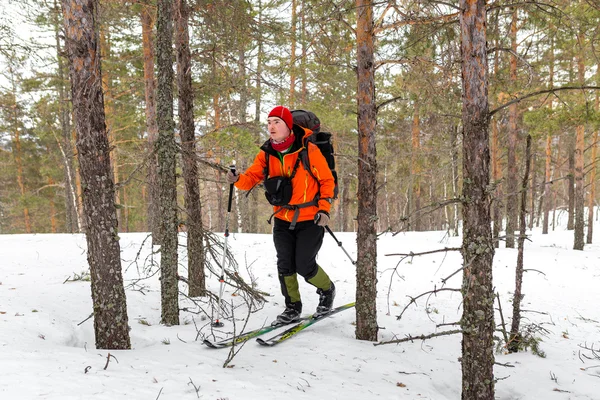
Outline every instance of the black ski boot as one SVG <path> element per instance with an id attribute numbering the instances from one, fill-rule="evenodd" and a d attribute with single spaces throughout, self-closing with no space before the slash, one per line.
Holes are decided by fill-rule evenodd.
<path id="1" fill-rule="evenodd" d="M 320 296 L 319 303 L 315 314 L 313 315 L 317 318 L 324 316 L 331 312 L 336 292 L 335 290 L 335 286 L 333 282 L 331 282 L 331 286 L 328 290 L 318 289 L 317 292 Z"/>
<path id="2" fill-rule="evenodd" d="M 293 303 L 286 304 L 286 309 L 281 314 L 277 316 L 276 320 L 271 323 L 271 326 L 286 325 L 300 320 L 301 316 L 302 308 L 302 302 L 297 302 Z"/>

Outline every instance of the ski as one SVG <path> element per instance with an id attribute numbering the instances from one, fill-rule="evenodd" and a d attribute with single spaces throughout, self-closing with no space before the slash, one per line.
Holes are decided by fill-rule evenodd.
<path id="1" fill-rule="evenodd" d="M 261 338 L 257 338 L 257 342 L 262 345 L 267 346 L 274 346 L 290 338 L 306 328 L 318 322 L 339 312 L 346 310 L 355 306 L 355 302 L 352 302 L 335 308 L 329 313 L 320 317 L 316 317 L 313 315 L 282 332 L 268 339 L 264 340 Z"/>
<path id="2" fill-rule="evenodd" d="M 286 326 L 291 324 L 280 324 L 275 326 L 265 326 L 242 334 L 238 336 L 233 337 L 217 342 L 213 342 L 207 339 L 203 340 L 203 343 L 207 346 L 211 348 L 225 348 L 242 343 L 250 339 L 267 333 L 279 328 Z M 299 321 L 292 322 L 295 323 L 309 319 L 312 316 L 302 317 Z"/>

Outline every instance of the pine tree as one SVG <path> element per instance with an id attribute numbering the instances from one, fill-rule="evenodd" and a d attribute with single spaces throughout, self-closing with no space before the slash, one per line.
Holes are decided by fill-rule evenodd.
<path id="1" fill-rule="evenodd" d="M 461 321 L 461 327 L 463 332 L 462 349 L 462 399 L 494 400 L 494 379 L 493 370 L 494 362 L 493 345 L 494 321 L 494 297 L 492 283 L 492 266 L 494 251 L 491 229 L 489 181 L 489 134 L 488 85 L 486 31 L 486 2 L 482 0 L 460 0 L 460 13 L 463 109 L 462 114 L 463 132 L 463 221 L 463 258 L 464 262 L 463 279 L 463 315 Z"/>
<path id="2" fill-rule="evenodd" d="M 173 116 L 173 59 L 172 55 L 173 37 L 173 0 L 158 0 L 156 53 L 157 57 L 157 120 L 159 132 L 157 144 L 161 226 L 161 322 L 167 325 L 179 325 L 178 281 L 177 266 L 178 226 L 176 180 L 176 160 L 178 151 L 174 135 L 175 126 Z"/>
<path id="3" fill-rule="evenodd" d="M 82 180 L 84 213 L 86 220 L 86 234 L 91 280 L 96 347 L 100 349 L 130 349 L 130 342 L 126 301 L 121 270 L 120 249 L 114 198 L 115 189 L 110 170 L 110 152 L 105 122 L 98 34 L 96 23 L 98 15 L 98 0 L 61 0 L 66 38 L 66 51 L 69 59 L 72 99 L 77 138 L 77 148 Z"/>
<path id="4" fill-rule="evenodd" d="M 378 332 L 376 299 L 377 265 L 376 231 L 377 213 L 376 201 L 377 169 L 375 131 L 376 119 L 374 57 L 373 5 L 372 0 L 356 0 L 357 12 L 357 60 L 358 86 L 357 90 L 358 126 L 358 149 L 359 163 L 358 170 L 359 184 L 357 196 L 358 198 L 357 271 L 356 308 L 356 339 L 376 341 Z"/>

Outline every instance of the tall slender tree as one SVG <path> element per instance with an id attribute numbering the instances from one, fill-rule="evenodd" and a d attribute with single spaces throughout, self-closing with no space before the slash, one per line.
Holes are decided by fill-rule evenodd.
<path id="1" fill-rule="evenodd" d="M 377 266 L 376 230 L 377 214 L 376 200 L 377 170 L 375 133 L 376 123 L 374 52 L 374 37 L 373 4 L 372 0 L 356 0 L 357 16 L 357 63 L 358 85 L 357 92 L 358 122 L 358 157 L 359 161 L 358 172 L 359 183 L 357 196 L 358 200 L 357 269 L 356 314 L 357 320 L 356 335 L 358 339 L 376 341 L 378 332 L 376 300 Z"/>
<path id="2" fill-rule="evenodd" d="M 71 113 L 67 93 L 68 77 L 66 76 L 68 72 L 65 67 L 64 57 L 61 39 L 61 12 L 57 0 L 54 0 L 52 12 L 57 65 L 57 80 L 56 87 L 58 94 L 59 114 L 61 134 L 59 141 L 64 169 L 65 195 L 65 217 L 66 231 L 71 233 L 80 232 L 82 231 L 81 217 L 76 198 L 74 159 L 73 143 L 71 137 Z"/>
<path id="3" fill-rule="evenodd" d="M 147 228 L 152 234 L 152 238 L 153 244 L 160 244 L 160 231 L 159 198 L 157 170 L 157 158 L 155 152 L 155 146 L 158 136 L 158 129 L 156 115 L 156 103 L 155 99 L 156 91 L 156 83 L 154 75 L 154 43 L 153 27 L 155 20 L 155 8 L 146 0 L 142 5 L 141 10 L 142 40 L 144 67 L 145 103 L 146 128 L 147 132 L 149 161 L 148 159 L 147 185 Z"/>
<path id="4" fill-rule="evenodd" d="M 494 400 L 494 381 L 493 368 L 494 362 L 493 345 L 494 321 L 492 275 L 492 266 L 494 251 L 491 228 L 489 181 L 490 166 L 489 143 L 489 118 L 486 31 L 486 0 L 460 0 L 460 19 L 462 67 L 462 82 L 463 166 L 463 245 L 462 250 L 464 262 L 463 279 L 463 315 L 461 321 L 461 327 L 463 332 L 462 347 L 462 400 Z"/>
<path id="5" fill-rule="evenodd" d="M 178 152 L 177 145 L 175 141 L 175 126 L 173 114 L 173 83 L 174 79 L 173 68 L 173 0 L 158 0 L 157 19 L 157 42 L 156 46 L 157 64 L 157 122 L 159 135 L 157 142 L 159 190 L 161 225 L 161 322 L 167 325 L 179 325 L 178 279 L 177 268 L 178 227 L 177 204 L 176 175 L 176 160 Z"/>
<path id="6" fill-rule="evenodd" d="M 575 203 L 574 250 L 584 250 L 584 210 L 585 198 L 584 161 L 585 139 L 585 127 L 582 122 L 576 127 L 575 153 L 574 151 L 575 165 Z M 578 81 L 582 87 L 585 83 L 585 59 L 584 55 L 585 49 L 585 41 L 583 31 L 580 31 L 578 35 L 578 51 L 577 55 L 578 73 Z M 584 97 L 583 102 L 586 102 Z"/>
<path id="7" fill-rule="evenodd" d="M 517 228 L 518 224 L 518 188 L 516 152 L 518 140 L 518 113 L 517 102 L 509 106 L 508 140 L 507 147 L 507 178 L 506 182 L 507 188 L 506 213 L 507 220 L 506 227 L 506 248 L 515 248 L 515 243 L 514 232 Z M 513 7 L 509 34 L 511 42 L 510 67 L 510 76 L 511 82 L 517 82 L 517 33 L 518 11 L 517 7 Z"/>
<path id="8" fill-rule="evenodd" d="M 126 301 L 121 270 L 120 249 L 114 197 L 115 191 L 110 168 L 110 149 L 106 130 L 97 26 L 98 0 L 62 0 L 67 55 L 69 60 L 72 99 L 77 138 L 76 144 L 81 174 L 83 193 L 83 207 L 86 220 L 86 233 L 88 257 L 90 268 L 96 347 L 103 349 L 130 349 L 130 342 Z"/>
<path id="9" fill-rule="evenodd" d="M 186 0 L 175 0 L 176 41 L 177 69 L 178 106 L 180 133 L 182 145 L 183 174 L 185 186 L 185 193 L 184 198 L 186 214 L 188 265 L 188 275 L 189 295 L 193 297 L 204 295 L 205 289 L 203 232 L 200 193 L 198 181 L 198 168 L 195 141 L 195 129 L 193 108 L 194 100 L 192 84 L 191 54 L 189 44 L 189 30 L 188 26 L 189 10 Z"/>

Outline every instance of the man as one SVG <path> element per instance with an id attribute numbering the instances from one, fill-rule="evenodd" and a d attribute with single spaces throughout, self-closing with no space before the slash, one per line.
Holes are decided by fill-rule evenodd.
<path id="1" fill-rule="evenodd" d="M 274 206 L 272 218 L 274 217 L 273 238 L 277 254 L 277 266 L 282 293 L 285 299 L 286 308 L 271 325 L 279 325 L 288 324 L 301 318 L 302 306 L 297 277 L 298 273 L 309 283 L 317 288 L 317 292 L 320 296 L 315 316 L 319 317 L 325 315 L 331 311 L 335 294 L 335 286 L 323 269 L 316 263 L 316 257 L 324 239 L 324 227 L 328 224 L 330 217 L 329 213 L 334 192 L 334 179 L 326 161 L 317 146 L 307 140 L 314 132 L 293 123 L 293 118 L 289 109 L 278 105 L 268 114 L 268 130 L 271 137 L 262 146 L 252 165 L 242 174 L 228 173 L 227 180 L 241 190 L 249 190 L 260 182 L 264 181 L 267 200 Z M 307 171 L 301 158 L 307 156 L 311 171 Z"/>

